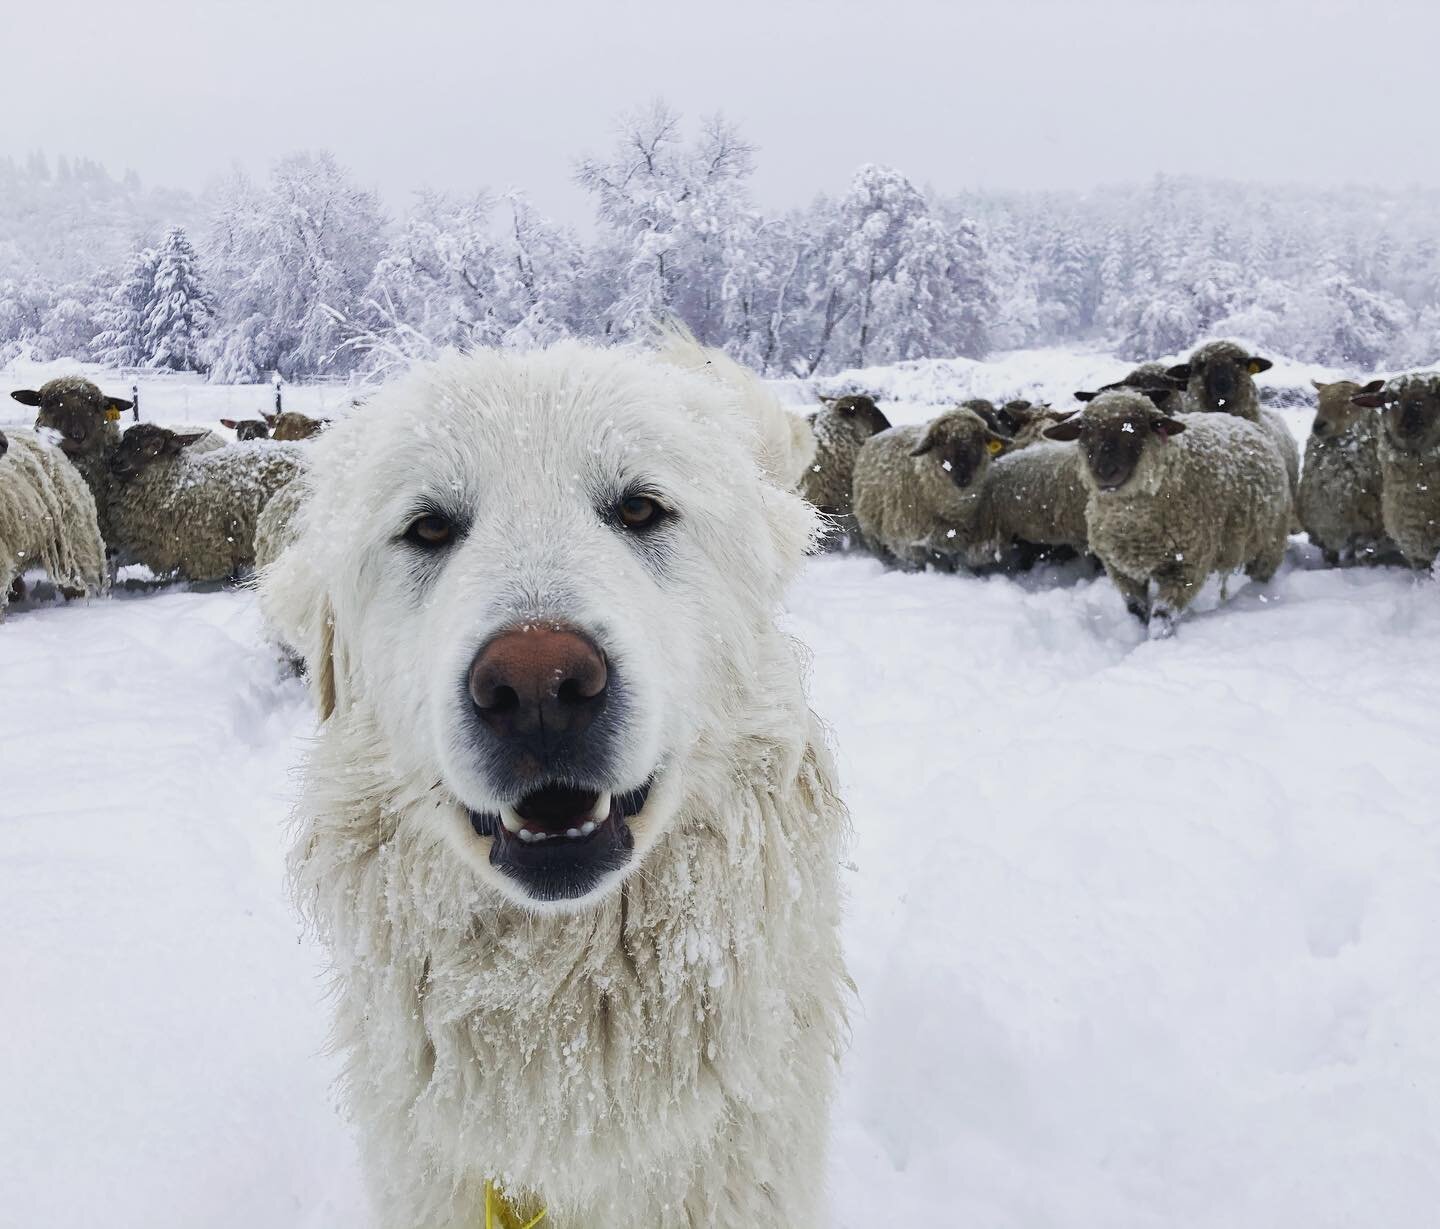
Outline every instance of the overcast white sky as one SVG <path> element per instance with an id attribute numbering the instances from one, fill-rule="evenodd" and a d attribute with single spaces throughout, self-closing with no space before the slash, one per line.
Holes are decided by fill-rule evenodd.
<path id="1" fill-rule="evenodd" d="M 766 206 L 801 204 L 819 190 L 838 190 L 861 161 L 883 161 L 942 191 L 972 187 L 1067 187 L 1146 178 L 1158 170 L 1243 178 L 1334 183 L 1378 178 L 1440 185 L 1440 3 L 1430 0 L 913 0 L 679 3 L 609 0 L 496 4 L 461 0 L 246 0 L 4 0 L 0 29 L 7 51 L 0 75 L 0 153 L 85 154 L 154 183 L 196 188 L 234 162 L 261 173 L 277 154 L 325 146 L 396 205 L 413 186 L 526 188 L 543 211 L 575 223 L 588 214 L 568 176 L 574 155 L 605 147 L 613 113 L 660 95 L 691 118 L 723 109 L 760 148 L 757 192 Z"/>

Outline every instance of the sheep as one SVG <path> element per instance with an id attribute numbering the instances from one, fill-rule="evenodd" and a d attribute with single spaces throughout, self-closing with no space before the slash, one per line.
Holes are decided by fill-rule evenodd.
<path id="1" fill-rule="evenodd" d="M 995 541 L 984 486 L 991 459 L 1005 450 L 1007 441 L 970 408 L 959 408 L 944 413 L 927 425 L 897 426 L 869 438 L 856 457 L 853 491 L 853 508 L 862 542 L 882 560 L 914 571 L 930 564 L 949 571 L 960 565 L 976 569 L 996 560 Z"/>
<path id="2" fill-rule="evenodd" d="M 1076 400 L 1088 403 L 1103 392 L 1124 389 L 1147 393 L 1168 391 L 1183 392 L 1186 382 L 1171 375 L 1164 364 L 1159 362 L 1147 362 L 1139 365 L 1119 380 L 1101 386 L 1097 391 L 1078 391 L 1073 394 Z"/>
<path id="3" fill-rule="evenodd" d="M 1237 416 L 1260 426 L 1273 442 L 1286 468 L 1292 501 L 1298 498 L 1300 460 L 1298 444 L 1283 418 L 1271 410 L 1262 409 L 1253 377 L 1271 368 L 1272 361 L 1252 354 L 1234 342 L 1214 341 L 1197 348 L 1185 363 L 1168 368 L 1166 374 L 1185 386 L 1183 411 L 1189 413 L 1223 413 Z M 1292 515 L 1292 530 L 1299 531 L 1299 525 Z"/>
<path id="4" fill-rule="evenodd" d="M 852 481 L 856 456 L 867 439 L 892 426 L 869 395 L 853 395 L 836 398 L 822 398 L 824 406 L 808 418 L 816 445 L 815 457 L 801 478 L 797 492 L 828 519 L 830 528 L 821 541 L 825 548 L 841 547 L 856 537 L 857 529 L 852 510 Z"/>
<path id="5" fill-rule="evenodd" d="M 1089 493 L 1086 510 L 1089 544 L 1124 599 L 1128 610 L 1147 626 L 1152 638 L 1167 636 L 1211 573 L 1227 574 L 1240 567 L 1262 584 L 1271 579 L 1284 557 L 1291 509 L 1284 464 L 1262 428 L 1241 418 L 1218 414 L 1174 416 L 1160 409 L 1148 395 L 1116 389 L 1100 395 L 1079 414 L 1047 429 L 1047 439 L 1079 442 L 1084 461 L 1081 473 Z"/>
<path id="6" fill-rule="evenodd" d="M 1382 478 L 1379 454 L 1380 420 L 1371 410 L 1355 405 L 1353 397 L 1380 393 L 1385 381 L 1376 380 L 1362 387 L 1350 380 L 1331 383 L 1312 381 L 1319 394 L 1317 411 L 1306 447 L 1296 507 L 1302 527 L 1332 567 L 1343 560 L 1378 559 L 1395 550 L 1386 538 L 1382 510 Z"/>
<path id="7" fill-rule="evenodd" d="M 107 493 L 108 517 L 113 536 L 110 542 L 125 562 L 146 564 L 157 576 L 176 576 L 196 582 L 226 581 L 254 563 L 256 523 L 269 497 L 301 472 L 304 460 L 299 448 L 258 442 L 237 443 L 195 456 L 185 446 L 197 438 L 150 424 L 137 424 L 127 431 L 110 457 L 112 484 Z"/>
<path id="8" fill-rule="evenodd" d="M 277 559 L 282 552 L 298 535 L 299 529 L 297 515 L 308 494 L 303 475 L 296 477 L 274 492 L 265 504 L 257 519 L 254 538 L 255 567 L 258 573 Z"/>
<path id="9" fill-rule="evenodd" d="M 330 420 L 312 418 L 296 411 L 285 411 L 278 414 L 265 414 L 264 419 L 270 430 L 270 438 L 277 441 L 296 442 L 312 438 L 328 427 Z"/>
<path id="10" fill-rule="evenodd" d="M 24 389 L 12 391 L 11 397 L 23 404 L 39 408 L 35 428 L 58 431 L 60 448 L 80 472 L 90 486 L 99 510 L 102 536 L 106 536 L 102 498 L 109 483 L 105 455 L 119 440 L 118 420 L 133 403 L 126 399 L 106 395 L 91 381 L 82 377 L 60 377 L 49 381 L 38 390 Z"/>
<path id="11" fill-rule="evenodd" d="M 996 411 L 1002 434 L 1008 434 L 1011 440 L 1010 447 L 1011 451 L 1029 447 L 1042 439 L 1044 430 L 1050 425 L 1063 420 L 1069 416 L 1070 411 L 1057 411 L 1045 403 L 1033 403 L 1027 400 L 1012 400 L 1007 402 Z"/>
<path id="12" fill-rule="evenodd" d="M 1418 571 L 1429 571 L 1440 553 L 1440 374 L 1409 374 L 1388 381 L 1380 392 L 1363 392 L 1352 398 L 1358 406 L 1383 410 L 1378 452 L 1382 477 L 1381 511 L 1384 529 L 1410 566 Z"/>
<path id="13" fill-rule="evenodd" d="M 1039 442 L 1006 450 L 991 466 L 986 485 L 996 540 L 1013 565 L 1029 563 L 1039 547 L 1040 554 L 1055 549 L 1083 554 L 1089 553 L 1086 511 L 1089 494 L 1082 475 L 1083 459 L 1076 445 L 1044 440 L 1043 432 L 1065 418 L 1045 418 L 1036 426 Z"/>
<path id="14" fill-rule="evenodd" d="M 219 419 L 221 425 L 235 432 L 236 440 L 242 442 L 270 438 L 270 424 L 264 419 L 237 420 L 228 418 Z"/>
<path id="15" fill-rule="evenodd" d="M 33 433 L 16 431 L 8 436 L 0 432 L 0 620 L 11 596 L 24 594 L 22 574 L 31 567 L 41 567 L 67 599 L 105 591 L 104 551 L 94 499 L 85 480 L 60 450 Z"/>

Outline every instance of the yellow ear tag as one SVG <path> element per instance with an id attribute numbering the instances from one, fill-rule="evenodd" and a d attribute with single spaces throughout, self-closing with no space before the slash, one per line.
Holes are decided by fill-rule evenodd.
<path id="1" fill-rule="evenodd" d="M 990 440 L 987 443 L 988 453 L 993 456 L 1001 452 L 1005 446 L 1000 440 Z"/>
<path id="2" fill-rule="evenodd" d="M 105 412 L 105 418 L 107 422 L 116 422 L 120 420 L 122 416 L 122 411 L 115 408 L 107 408 Z"/>
<path id="3" fill-rule="evenodd" d="M 1261 373 L 1263 369 L 1260 364 L 1252 361 L 1252 362 L 1248 364 L 1248 372 L 1252 375 L 1257 375 Z"/>

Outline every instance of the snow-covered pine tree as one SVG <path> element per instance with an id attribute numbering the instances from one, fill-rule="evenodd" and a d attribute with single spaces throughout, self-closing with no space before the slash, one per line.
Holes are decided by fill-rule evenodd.
<path id="1" fill-rule="evenodd" d="M 202 280 L 195 251 L 182 227 L 169 229 L 155 256 L 151 295 L 141 324 L 143 363 L 152 368 L 175 370 L 205 370 L 206 340 L 214 311 Z"/>
<path id="2" fill-rule="evenodd" d="M 97 361 L 113 367 L 136 367 L 144 365 L 149 354 L 146 341 L 146 321 L 153 302 L 158 255 L 157 249 L 142 247 L 133 254 L 124 274 L 106 301 L 97 308 L 96 315 L 100 330 L 93 340 L 92 350 Z"/>

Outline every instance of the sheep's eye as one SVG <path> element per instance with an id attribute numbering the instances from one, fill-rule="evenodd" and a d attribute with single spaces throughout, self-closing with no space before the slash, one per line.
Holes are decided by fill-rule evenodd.
<path id="1" fill-rule="evenodd" d="M 628 530 L 641 531 L 651 528 L 664 518 L 665 511 L 658 502 L 649 496 L 633 495 L 622 500 L 618 507 L 618 514 L 622 525 Z"/>
<path id="2" fill-rule="evenodd" d="M 406 540 L 424 549 L 431 550 L 441 548 L 450 542 L 453 532 L 453 525 L 447 517 L 437 513 L 432 513 L 417 518 L 409 525 L 404 536 Z"/>

